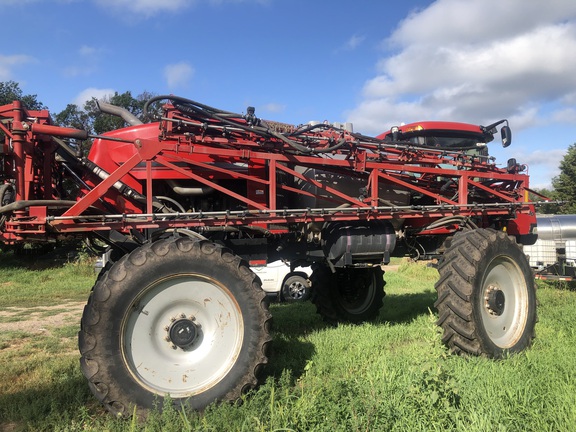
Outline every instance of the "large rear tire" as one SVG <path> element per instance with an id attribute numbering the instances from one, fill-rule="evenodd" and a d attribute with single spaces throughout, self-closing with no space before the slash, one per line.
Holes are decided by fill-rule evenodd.
<path id="1" fill-rule="evenodd" d="M 258 279 L 245 262 L 228 250 L 208 241 L 185 238 L 172 238 L 145 245 L 120 259 L 95 285 L 83 313 L 79 335 L 82 371 L 95 395 L 112 414 L 130 416 L 135 406 L 139 415 L 144 415 L 155 406 L 162 407 L 162 401 L 167 395 L 176 404 L 201 410 L 214 401 L 237 400 L 243 393 L 256 386 L 267 359 L 267 348 L 271 339 L 269 333 L 270 316 L 267 303 Z"/>
<path id="2" fill-rule="evenodd" d="M 438 299 L 435 304 L 439 314 L 438 324 L 443 328 L 443 342 L 455 353 L 481 355 L 493 358 L 501 358 L 508 353 L 516 353 L 530 346 L 535 335 L 536 313 L 536 299 L 534 278 L 527 258 L 515 240 L 502 232 L 489 229 L 477 229 L 455 235 L 450 247 L 440 261 L 438 267 L 440 278 L 436 285 Z"/>
<path id="3" fill-rule="evenodd" d="M 317 311 L 325 321 L 334 324 L 340 322 L 359 323 L 377 318 L 383 305 L 384 289 L 383 271 L 379 266 L 368 268 L 337 268 L 334 274 L 326 265 L 315 268 L 310 278 L 312 285 L 312 302 L 317 306 Z"/>

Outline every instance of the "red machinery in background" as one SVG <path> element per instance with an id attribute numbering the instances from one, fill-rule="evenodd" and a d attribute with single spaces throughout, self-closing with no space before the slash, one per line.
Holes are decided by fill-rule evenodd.
<path id="1" fill-rule="evenodd" d="M 453 122 L 423 122 L 397 127 L 375 138 L 353 132 L 350 124 L 313 123 L 297 126 L 258 119 L 250 106 L 245 114 L 230 113 L 177 96 L 161 96 L 151 99 L 144 108 L 153 121 L 145 124 L 123 109 L 100 103 L 102 111 L 123 117 L 129 127 L 90 137 L 85 131 L 53 126 L 48 111 L 27 111 L 17 102 L 0 107 L 0 129 L 3 134 L 0 239 L 9 244 L 79 237 L 106 243 L 112 258 L 96 282 L 84 312 L 79 338 L 82 370 L 95 394 L 111 412 L 130 416 L 132 404 L 144 411 L 153 406 L 154 400 L 169 394 L 172 400 L 200 410 L 215 400 L 234 400 L 257 383 L 267 359 L 270 316 L 259 281 L 249 266 L 283 259 L 293 266 L 312 265 L 312 300 L 328 322 L 358 322 L 378 317 L 384 295 L 382 266 L 393 256 L 409 256 L 416 259 L 438 259 L 437 308 L 444 342 L 455 352 L 498 357 L 528 348 L 534 335 L 536 305 L 532 272 L 520 245 L 537 241 L 534 203 L 528 202 L 529 182 L 525 167 L 512 158 L 503 169 L 496 166 L 486 147 L 501 127 L 503 145 L 509 146 L 512 134 L 505 119 L 485 127 Z M 73 143 L 90 138 L 94 141 L 87 157 L 79 156 Z M 169 101 L 158 109 L 158 101 Z"/>

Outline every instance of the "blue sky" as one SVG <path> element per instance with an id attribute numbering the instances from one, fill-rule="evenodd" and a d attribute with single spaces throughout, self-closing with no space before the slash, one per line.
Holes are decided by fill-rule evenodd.
<path id="1" fill-rule="evenodd" d="M 352 121 L 356 131 L 374 136 L 396 124 L 425 120 L 453 120 L 485 125 L 507 117 L 513 130 L 513 145 L 505 150 L 493 143 L 490 150 L 502 166 L 510 156 L 529 166 L 533 188 L 549 185 L 568 146 L 576 141 L 576 0 L 411 0 L 396 1 L 348 0 L 0 0 L 0 15 L 4 37 L 0 52 L 0 81 L 15 80 L 25 93 L 35 94 L 55 114 L 71 103 L 82 104 L 86 99 L 129 90 L 135 96 L 145 91 L 157 94 L 171 93 L 228 110 L 242 113 L 249 104 L 255 106 L 258 117 L 298 124 L 313 120 Z"/>

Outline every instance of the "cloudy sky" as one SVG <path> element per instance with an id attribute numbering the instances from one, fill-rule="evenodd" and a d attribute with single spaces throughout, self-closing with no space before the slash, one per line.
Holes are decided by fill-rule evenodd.
<path id="1" fill-rule="evenodd" d="M 313 120 L 352 121 L 356 131 L 375 136 L 393 125 L 421 120 L 453 120 L 485 125 L 507 117 L 513 130 L 513 145 L 505 150 L 493 143 L 490 151 L 503 166 L 511 156 L 528 165 L 533 187 L 547 187 L 568 147 L 576 141 L 576 0 L 407 0 L 401 1 L 339 0 L 0 0 L 0 15 L 4 37 L 0 50 L 0 81 L 16 80 L 25 93 L 34 94 L 55 114 L 71 103 L 82 104 L 86 99 L 129 90 L 135 96 L 145 91 L 157 94 L 172 93 L 231 111 L 243 112 L 248 105 L 255 105 L 259 117 L 298 124 Z"/>

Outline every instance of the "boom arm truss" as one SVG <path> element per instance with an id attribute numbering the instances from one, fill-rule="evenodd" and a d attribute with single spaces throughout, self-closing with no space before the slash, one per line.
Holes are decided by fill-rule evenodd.
<path id="1" fill-rule="evenodd" d="M 534 203 L 528 202 L 529 179 L 526 174 L 496 167 L 490 158 L 473 151 L 424 147 L 405 142 L 390 142 L 366 136 L 329 124 L 295 126 L 262 121 L 249 109 L 246 115 L 225 112 L 180 98 L 170 97 L 172 104 L 164 106 L 155 123 L 114 131 L 95 138 L 95 145 L 122 145 L 122 160 L 113 160 L 106 173 L 97 178 L 79 161 L 73 161 L 79 177 L 88 178 L 83 196 L 71 204 L 60 196 L 56 184 L 62 170 L 63 145 L 57 137 L 80 139 L 88 137 L 84 131 L 52 126 L 48 112 L 26 112 L 17 102 L 0 108 L 0 127 L 4 135 L 5 183 L 14 185 L 16 202 L 1 208 L 4 242 L 98 231 L 189 228 L 199 231 L 213 227 L 250 227 L 268 233 L 287 233 L 293 225 L 337 221 L 372 220 L 403 220 L 406 227 L 425 232 L 430 223 L 442 218 L 474 219 L 491 225 L 495 219 L 519 234 L 526 232 L 534 211 Z M 179 180 L 190 181 L 219 192 L 235 200 L 235 207 L 226 209 L 158 212 L 154 197 L 155 184 L 175 175 Z M 352 179 L 356 188 L 342 188 L 342 179 Z M 241 193 L 232 186 L 237 182 L 246 183 L 246 193 Z M 129 194 L 116 192 L 122 188 L 134 191 Z M 290 204 L 282 197 L 291 196 Z M 124 203 L 114 207 L 114 201 Z M 112 190 L 117 196 L 109 198 Z"/>

